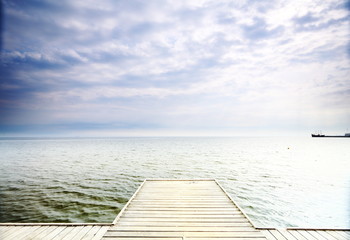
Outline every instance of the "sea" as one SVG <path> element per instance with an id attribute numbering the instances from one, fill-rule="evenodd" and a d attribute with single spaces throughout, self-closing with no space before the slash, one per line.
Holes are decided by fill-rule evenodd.
<path id="1" fill-rule="evenodd" d="M 145 137 L 105 138 L 0 138 L 0 222 L 92 222 L 111 223 L 144 179 L 216 179 L 226 190 L 258 227 L 305 227 L 328 228 L 350 228 L 350 138 L 314 138 L 306 137 Z"/>

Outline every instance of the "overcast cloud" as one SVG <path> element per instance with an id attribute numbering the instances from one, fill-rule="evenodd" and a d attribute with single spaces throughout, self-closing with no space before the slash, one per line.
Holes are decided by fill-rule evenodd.
<path id="1" fill-rule="evenodd" d="M 176 135 L 247 135 L 256 133 L 267 134 L 308 134 L 316 130 L 321 130 L 342 133 L 350 126 L 350 92 L 349 1 L 329 0 L 278 0 L 264 1 L 248 0 L 244 1 L 208 0 L 175 1 L 157 0 L 145 1 L 137 0 L 69 1 L 9 0 L 3 2 L 3 10 L 0 91 L 0 136 L 56 135 L 63 136 Z"/>

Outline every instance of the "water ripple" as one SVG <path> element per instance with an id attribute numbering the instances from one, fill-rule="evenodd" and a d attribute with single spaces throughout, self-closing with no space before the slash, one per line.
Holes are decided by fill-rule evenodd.
<path id="1" fill-rule="evenodd" d="M 216 178 L 234 198 L 258 226 L 344 227 L 349 227 L 350 178 L 349 174 L 350 142 L 343 139 L 325 139 L 297 138 L 114 138 L 102 139 L 4 140 L 0 140 L 0 222 L 111 222 L 145 178 Z"/>

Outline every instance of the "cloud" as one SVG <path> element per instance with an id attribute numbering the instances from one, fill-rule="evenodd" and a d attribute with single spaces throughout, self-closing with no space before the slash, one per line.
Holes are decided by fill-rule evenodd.
<path id="1" fill-rule="evenodd" d="M 308 13 L 308 14 L 303 16 L 294 18 L 294 22 L 296 23 L 296 27 L 297 31 L 314 31 L 319 30 L 330 27 L 334 25 L 338 25 L 343 23 L 347 24 L 348 20 L 348 16 L 339 17 L 339 16 L 335 18 L 327 19 L 327 21 L 324 21 L 324 18 L 320 16 L 318 17 L 314 16 L 312 13 Z"/>
<path id="2" fill-rule="evenodd" d="M 263 39 L 270 38 L 276 36 L 277 36 L 283 32 L 283 27 L 281 26 L 270 29 L 264 20 L 264 19 L 259 18 L 255 18 L 252 24 L 248 25 L 243 25 L 242 27 L 244 34 L 245 37 L 253 41 L 257 41 Z"/>
<path id="3" fill-rule="evenodd" d="M 318 17 L 313 16 L 310 12 L 309 13 L 305 15 L 300 17 L 296 17 L 294 20 L 297 24 L 301 25 L 315 22 L 320 20 L 320 18 Z"/>
<path id="4" fill-rule="evenodd" d="M 3 49 L 1 55 L 0 93 L 1 115 L 0 124 L 7 124 L 7 129 L 13 129 L 12 124 L 25 125 L 24 121 L 39 125 L 66 124 L 69 130 L 81 122 L 87 128 L 95 126 L 126 126 L 130 123 L 141 128 L 184 127 L 190 129 L 200 125 L 204 128 L 272 126 L 278 122 L 285 122 L 286 128 L 296 122 L 306 127 L 318 121 L 317 115 L 323 115 L 325 105 L 328 112 L 334 112 L 334 118 L 327 116 L 327 122 L 332 122 L 339 127 L 350 115 L 347 105 L 349 80 L 348 2 L 307 0 L 300 2 L 284 0 L 265 2 L 253 0 L 247 1 L 204 0 L 196 1 L 100 1 L 98 6 L 92 1 L 45 1 L 30 0 L 26 1 L 4 1 L 4 16 Z"/>

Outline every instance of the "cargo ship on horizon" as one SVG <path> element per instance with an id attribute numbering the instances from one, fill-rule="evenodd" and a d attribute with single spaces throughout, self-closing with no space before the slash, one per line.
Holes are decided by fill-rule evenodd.
<path id="1" fill-rule="evenodd" d="M 350 139 L 350 133 L 346 133 L 343 135 L 327 135 L 320 133 L 316 134 L 311 134 L 312 137 L 349 137 Z"/>

